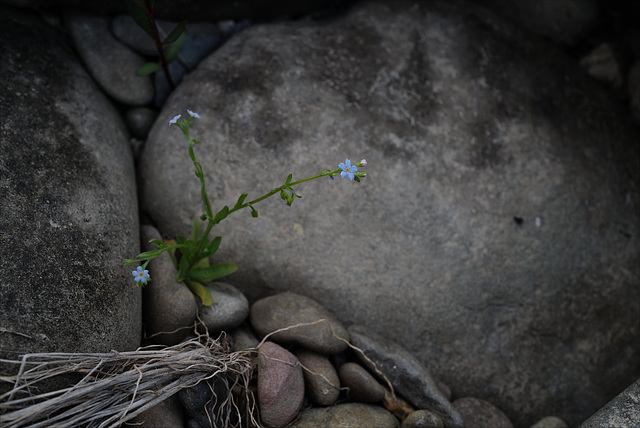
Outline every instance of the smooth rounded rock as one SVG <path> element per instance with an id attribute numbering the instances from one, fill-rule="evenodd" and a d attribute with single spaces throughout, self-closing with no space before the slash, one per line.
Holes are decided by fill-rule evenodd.
<path id="1" fill-rule="evenodd" d="M 320 406 L 328 406 L 334 404 L 338 398 L 340 393 L 340 381 L 338 374 L 326 355 L 321 354 L 302 349 L 300 349 L 294 353 L 303 367 L 303 372 L 307 394 L 313 403 Z"/>
<path id="2" fill-rule="evenodd" d="M 292 428 L 344 427 L 355 428 L 399 428 L 399 421 L 389 412 L 381 407 L 367 404 L 357 403 L 347 403 L 325 408 L 314 408 L 300 412 L 299 417 L 289 426 Z"/>
<path id="3" fill-rule="evenodd" d="M 304 397 L 304 380 L 301 366 L 295 356 L 285 349 L 275 343 L 266 341 L 260 346 L 257 359 L 258 371 L 257 395 L 260 412 L 260 417 L 264 425 L 270 428 L 280 428 L 286 426 L 298 413 L 302 405 Z"/>
<path id="4" fill-rule="evenodd" d="M 110 31 L 108 18 L 69 12 L 64 15 L 64 23 L 70 34 L 76 48 L 87 68 L 94 78 L 105 92 L 116 100 L 124 104 L 137 106 L 147 104 L 153 100 L 154 92 L 150 77 L 136 75 L 136 71 L 145 63 L 144 59 L 136 54 L 113 37 Z"/>
<path id="5" fill-rule="evenodd" d="M 342 365 L 339 370 L 339 376 L 343 386 L 349 388 L 348 397 L 352 400 L 365 403 L 374 403 L 382 401 L 385 396 L 385 388 L 364 368 L 356 363 L 349 362 Z"/>
<path id="6" fill-rule="evenodd" d="M 254 25 L 235 35 L 190 73 L 171 96 L 151 133 L 139 166 L 141 206 L 167 235 L 188 233 L 194 216 L 201 216 L 200 188 L 179 129 L 168 130 L 166 121 L 190 107 L 202 116 L 190 126 L 215 210 L 234 203 L 243 191 L 256 198 L 284 182 L 289 173 L 301 178 L 336 167 L 347 158 L 368 160 L 367 177 L 360 184 L 344 179 L 317 179 L 294 187 L 301 196 L 290 208 L 276 196 L 258 204 L 259 219 L 241 211 L 215 227 L 225 240 L 216 256 L 238 264 L 233 283 L 252 301 L 286 290 L 310 297 L 331 310 L 344 323 L 366 325 L 407 348 L 461 396 L 481 396 L 508 412 L 518 426 L 529 426 L 552 407 L 573 427 L 589 416 L 637 374 L 639 354 L 636 309 L 627 303 L 640 300 L 638 252 L 640 247 L 640 193 L 638 134 L 619 102 L 563 52 L 470 2 L 359 2 L 329 21 L 301 21 Z M 548 388 L 550 378 L 563 387 Z"/>
<path id="7" fill-rule="evenodd" d="M 222 282 L 213 282 L 205 285 L 212 298 L 212 304 L 209 306 L 200 306 L 199 316 L 210 332 L 217 332 L 229 329 L 233 329 L 243 323 L 249 314 L 249 304 L 247 299 L 237 288 L 230 284 Z"/>
<path id="8" fill-rule="evenodd" d="M 238 327 L 228 332 L 232 339 L 232 351 L 235 352 L 243 350 L 252 349 L 256 348 L 258 346 L 259 342 L 248 323 L 244 323 Z"/>
<path id="9" fill-rule="evenodd" d="M 294 343 L 314 351 L 325 354 L 332 354 L 340 352 L 347 348 L 347 343 L 339 339 L 349 340 L 349 334 L 342 324 L 328 310 L 311 298 L 295 293 L 286 292 L 259 300 L 252 305 L 250 315 L 252 324 L 258 333 L 265 335 L 272 333 L 280 329 L 288 329 L 269 336 L 271 340 L 284 343 Z M 313 325 L 296 325 L 314 323 Z"/>
<path id="10" fill-rule="evenodd" d="M 402 422 L 401 428 L 444 428 L 444 425 L 441 419 L 435 414 L 429 411 L 425 410 L 417 410 L 406 417 Z M 472 428 L 471 426 L 466 428 Z"/>
<path id="11" fill-rule="evenodd" d="M 531 426 L 531 428 L 569 428 L 565 421 L 558 417 L 554 416 L 546 416 Z"/>
<path id="12" fill-rule="evenodd" d="M 499 409 L 487 401 L 471 397 L 464 397 L 454 401 L 453 405 L 462 416 L 466 427 L 481 427 L 504 428 L 513 428 L 513 425 L 507 416 Z"/>
<path id="13" fill-rule="evenodd" d="M 351 338 L 352 344 L 361 350 L 366 355 L 368 359 L 360 357 L 361 363 L 372 371 L 376 368 L 385 375 L 399 394 L 417 409 L 424 409 L 432 411 L 438 415 L 446 426 L 463 428 L 464 423 L 460 414 L 444 396 L 428 371 L 415 357 L 400 345 L 378 334 L 363 326 L 353 325 L 348 328 Z"/>
<path id="14" fill-rule="evenodd" d="M 152 109 L 145 107 L 136 107 L 128 110 L 125 114 L 125 119 L 133 137 L 140 139 L 145 139 L 154 122 L 157 117 L 158 113 Z"/>
<path id="15" fill-rule="evenodd" d="M 169 254 L 165 252 L 158 257 L 150 261 L 148 267 L 151 280 L 143 289 L 143 316 L 147 337 L 152 336 L 152 340 L 157 343 L 167 345 L 174 345 L 180 342 L 193 332 L 194 323 L 198 312 L 198 303 L 197 298 L 184 283 L 176 282 L 177 270 Z M 148 241 L 152 239 L 162 240 L 162 236 L 157 229 L 149 225 L 142 225 L 140 229 L 141 245 L 143 251 L 155 250 L 155 246 Z"/>

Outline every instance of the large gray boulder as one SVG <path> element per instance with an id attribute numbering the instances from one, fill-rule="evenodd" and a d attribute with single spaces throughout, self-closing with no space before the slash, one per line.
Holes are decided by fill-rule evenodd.
<path id="1" fill-rule="evenodd" d="M 278 196 L 256 206 L 261 214 L 257 220 L 241 210 L 213 230 L 224 239 L 215 260 L 236 262 L 240 269 L 229 279 L 253 300 L 282 290 L 307 295 L 332 310 L 342 322 L 363 324 L 412 351 L 435 376 L 451 386 L 455 395 L 479 397 L 501 408 L 516 425 L 530 425 L 546 414 L 559 415 L 571 425 L 581 422 L 637 377 L 640 350 L 637 302 L 640 298 L 639 160 L 637 138 L 615 103 L 572 61 L 543 42 L 498 20 L 494 15 L 464 3 L 408 2 L 364 3 L 332 22 L 257 25 L 236 36 L 199 66 L 173 94 L 152 131 L 140 164 L 142 204 L 164 235 L 189 234 L 192 217 L 201 214 L 200 191 L 181 131 L 168 127 L 168 119 L 190 107 L 203 117 L 192 122 L 191 135 L 202 142 L 194 148 L 203 166 L 213 206 L 233 205 L 241 192 L 248 191 L 252 199 L 283 183 L 290 171 L 297 179 L 335 167 L 348 156 L 354 162 L 366 157 L 368 177 L 361 182 L 321 179 L 299 186 L 301 196 L 289 209 Z"/>
<path id="2" fill-rule="evenodd" d="M 133 159 L 126 130 L 120 117 L 84 70 L 63 36 L 34 15 L 3 7 L 0 11 L 0 112 L 2 119 L 0 131 L 0 358 L 16 359 L 20 354 L 36 352 L 101 352 L 133 350 L 140 344 L 141 321 L 140 290 L 134 284 L 130 268 L 123 267 L 123 259 L 139 252 L 138 214 Z M 2 372 L 16 371 L 18 367 L 2 366 Z"/>

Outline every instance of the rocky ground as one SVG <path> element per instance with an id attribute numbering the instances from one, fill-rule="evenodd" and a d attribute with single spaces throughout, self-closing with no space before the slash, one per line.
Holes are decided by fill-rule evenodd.
<path id="1" fill-rule="evenodd" d="M 262 423 L 268 427 L 333 425 L 425 427 L 452 426 L 577 426 L 629 385 L 619 398 L 582 426 L 619 422 L 626 397 L 637 397 L 638 315 L 638 163 L 640 112 L 640 32 L 637 9 L 625 2 L 509 2 L 481 0 L 468 3 L 341 2 L 309 10 L 238 16 L 203 16 L 188 25 L 188 39 L 169 72 L 178 86 L 173 92 L 163 74 L 136 77 L 135 70 L 154 56 L 154 45 L 126 14 L 78 8 L 64 2 L 55 10 L 31 1 L 3 13 L 3 75 L 8 77 L 0 94 L 5 125 L 2 132 L 2 232 L 8 243 L 3 259 L 1 352 L 76 349 L 122 350 L 153 342 L 172 345 L 188 337 L 189 329 L 140 340 L 141 329 L 148 336 L 192 325 L 198 315 L 214 337 L 224 331 L 233 350 L 252 349 L 258 371 L 254 380 Z M 300 189 L 305 198 L 286 213 L 280 204 L 263 205 L 260 218 L 231 219 L 216 232 L 224 237 L 219 257 L 241 267 L 227 282 L 208 285 L 215 305 L 204 308 L 185 286 L 175 283 L 175 269 L 168 255 L 150 264 L 153 281 L 140 296 L 120 260 L 138 253 L 138 229 L 144 251 L 149 240 L 189 233 L 191 219 L 202 212 L 197 187 L 180 133 L 167 125 L 170 118 L 190 108 L 202 116 L 193 124 L 212 199 L 226 203 L 260 183 L 273 187 L 282 177 L 333 168 L 346 156 L 367 157 L 371 177 L 360 187 L 341 181 Z M 147 421 L 175 421 L 175 426 L 208 427 L 216 383 L 183 391 L 143 416 Z M 320 320 L 271 336 L 258 347 L 261 339 L 277 330 Z M 159 27 L 168 33 L 174 22 L 162 21 Z M 183 14 L 198 17 L 195 3 Z M 637 413 L 626 413 L 627 422 L 639 421 Z M 346 342 L 366 352 L 366 359 Z"/>

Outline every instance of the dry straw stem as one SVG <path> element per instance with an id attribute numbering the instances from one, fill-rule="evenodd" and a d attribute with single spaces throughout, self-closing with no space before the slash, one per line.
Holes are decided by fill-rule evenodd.
<path id="1" fill-rule="evenodd" d="M 117 427 L 168 398 L 180 390 L 210 379 L 216 382 L 223 382 L 229 394 L 215 406 L 216 414 L 209 415 L 213 426 L 261 426 L 255 419 L 255 400 L 249 386 L 253 369 L 252 360 L 249 351 L 230 352 L 223 338 L 213 339 L 205 334 L 200 334 L 195 338 L 171 347 L 148 346 L 131 352 L 91 353 L 39 353 L 23 355 L 22 360 L 0 360 L 0 362 L 19 365 L 18 375 L 0 377 L 0 381 L 13 383 L 12 390 L 0 396 L 0 424 L 3 428 L 36 427 Z M 82 379 L 72 387 L 45 393 L 36 393 L 40 382 L 56 376 L 70 374 L 83 375 Z"/>

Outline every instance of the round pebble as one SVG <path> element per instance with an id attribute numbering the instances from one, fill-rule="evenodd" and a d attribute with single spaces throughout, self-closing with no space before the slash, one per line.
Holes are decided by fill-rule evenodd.
<path id="1" fill-rule="evenodd" d="M 401 428 L 444 428 L 444 425 L 441 419 L 435 414 L 427 410 L 419 410 L 412 413 L 405 418 L 402 423 Z"/>
<path id="2" fill-rule="evenodd" d="M 154 97 L 154 89 L 149 76 L 136 76 L 136 71 L 145 63 L 144 59 L 119 42 L 110 32 L 108 19 L 104 17 L 72 13 L 67 13 L 64 17 L 64 22 L 79 53 L 88 70 L 105 92 L 118 101 L 127 105 L 144 105 L 152 101 Z"/>
<path id="3" fill-rule="evenodd" d="M 340 381 L 337 373 L 334 367 L 326 356 L 312 351 L 302 349 L 294 353 L 302 365 L 306 389 L 308 396 L 314 404 L 322 406 L 328 406 L 334 404 L 338 398 L 340 393 Z"/>
<path id="4" fill-rule="evenodd" d="M 513 424 L 503 412 L 489 402 L 479 399 L 471 397 L 456 399 L 453 403 L 454 408 L 459 412 L 463 419 L 466 427 L 481 427 L 504 428 L 513 428 Z"/>
<path id="5" fill-rule="evenodd" d="M 349 362 L 342 365 L 339 371 L 339 376 L 343 386 L 349 388 L 348 396 L 351 400 L 366 403 L 373 403 L 383 401 L 385 394 L 385 390 L 373 376 L 368 371 L 358 364 Z"/>
<path id="6" fill-rule="evenodd" d="M 199 313 L 200 317 L 210 332 L 217 332 L 234 328 L 242 324 L 249 314 L 249 304 L 247 298 L 235 287 L 229 284 L 222 282 L 214 282 L 205 285 L 212 298 L 212 304 L 209 306 L 201 306 Z"/>
<path id="7" fill-rule="evenodd" d="M 292 428 L 344 427 L 357 428 L 399 428 L 399 421 L 389 412 L 381 407 L 367 404 L 355 403 L 347 403 L 325 408 L 314 408 L 300 412 L 299 417 L 289 426 Z"/>
<path id="8" fill-rule="evenodd" d="M 546 416 L 530 427 L 533 428 L 569 428 L 565 421 L 558 417 L 552 416 Z"/>
<path id="9" fill-rule="evenodd" d="M 348 332 L 332 313 L 311 298 L 295 293 L 287 292 L 261 299 L 253 304 L 250 315 L 252 325 L 259 334 L 266 335 L 280 329 L 288 328 L 269 337 L 272 341 L 284 343 L 295 343 L 307 349 L 326 354 L 334 354 L 342 351 L 347 348 L 347 343 L 339 339 L 349 340 Z M 312 325 L 295 326 L 306 323 L 316 323 Z"/>
<path id="10" fill-rule="evenodd" d="M 259 349 L 257 358 L 258 366 L 258 375 L 257 394 L 261 421 L 269 428 L 280 428 L 286 426 L 298 413 L 302 405 L 304 397 L 304 381 L 301 367 L 296 357 L 288 351 L 275 343 L 266 341 Z"/>

